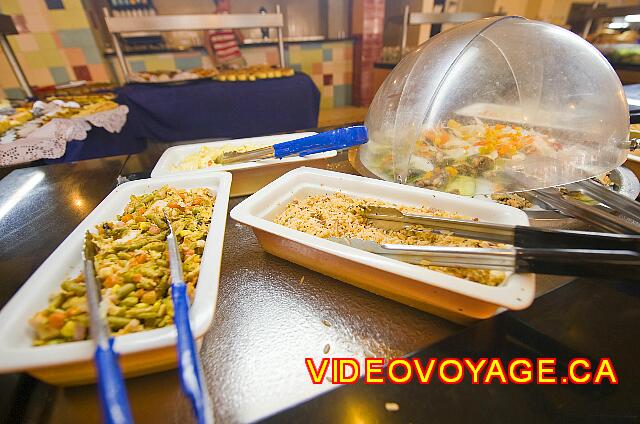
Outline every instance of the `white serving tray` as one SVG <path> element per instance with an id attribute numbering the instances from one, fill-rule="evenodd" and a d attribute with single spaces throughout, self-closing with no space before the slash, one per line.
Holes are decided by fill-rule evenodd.
<path id="1" fill-rule="evenodd" d="M 257 161 L 247 162 L 216 166 L 211 168 L 201 169 L 189 171 L 172 172 L 172 167 L 178 165 L 185 158 L 189 155 L 196 153 L 203 147 L 230 148 L 239 147 L 245 145 L 252 145 L 258 147 L 266 146 L 297 139 L 317 134 L 314 132 L 304 132 L 300 133 L 296 133 L 237 139 L 226 141 L 199 143 L 169 147 L 163 154 L 156 164 L 151 173 L 151 178 L 161 177 L 171 175 L 178 175 L 203 173 L 214 171 L 232 171 L 266 167 L 291 163 L 308 161 L 316 159 L 323 159 L 336 156 L 337 152 L 335 150 L 309 155 L 304 157 L 294 156 L 281 159 L 265 159 Z"/>
<path id="2" fill-rule="evenodd" d="M 257 192 L 230 211 L 232 218 L 253 228 L 263 248 L 271 253 L 363 288 L 421 309 L 447 317 L 458 316 L 479 319 L 495 315 L 506 308 L 513 309 L 524 309 L 532 303 L 535 293 L 535 279 L 533 274 L 510 274 L 501 286 L 491 287 L 339 244 L 279 225 L 272 221 L 290 201 L 324 193 L 340 192 L 357 197 L 372 198 L 405 205 L 426 206 L 478 218 L 482 221 L 528 226 L 528 218 L 524 212 L 508 206 L 441 192 L 363 177 L 303 167 L 291 171 Z"/>
<path id="3" fill-rule="evenodd" d="M 195 293 L 195 298 L 190 310 L 191 324 L 194 337 L 199 338 L 203 336 L 213 320 L 219 282 L 220 266 L 231 182 L 231 174 L 222 172 L 211 172 L 206 175 L 190 176 L 177 176 L 128 182 L 116 187 L 76 228 L 33 274 L 0 312 L 0 373 L 26 370 L 44 380 L 57 384 L 74 384 L 91 380 L 92 366 L 94 347 L 92 341 L 83 341 L 35 347 L 31 345 L 33 334 L 28 322 L 31 316 L 48 305 L 48 297 L 59 290 L 60 284 L 65 278 L 77 275 L 82 269 L 81 251 L 85 231 L 95 231 L 95 226 L 105 221 L 112 220 L 123 211 L 131 196 L 150 192 L 164 185 L 187 189 L 205 187 L 216 193 L 213 214 L 202 258 L 200 273 Z M 169 366 L 153 362 L 175 359 L 176 330 L 173 326 L 115 337 L 114 348 L 121 356 L 121 363 L 125 363 L 125 375 L 133 375 Z M 141 356 L 130 370 L 126 369 L 128 355 L 150 351 L 158 352 L 164 348 L 170 348 L 170 354 Z"/>

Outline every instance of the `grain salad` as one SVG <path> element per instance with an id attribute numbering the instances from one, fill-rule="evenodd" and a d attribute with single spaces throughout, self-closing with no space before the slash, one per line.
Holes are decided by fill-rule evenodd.
<path id="1" fill-rule="evenodd" d="M 220 161 L 224 153 L 232 152 L 243 153 L 257 148 L 261 146 L 250 145 L 232 146 L 221 144 L 219 146 L 213 145 L 203 146 L 196 152 L 188 155 L 176 165 L 172 166 L 171 172 L 177 172 L 190 171 L 215 167 L 223 165 Z"/>
<path id="2" fill-rule="evenodd" d="M 304 199 L 291 201 L 275 219 L 275 223 L 322 238 L 336 237 L 341 238 L 357 238 L 378 243 L 467 247 L 492 248 L 501 248 L 505 245 L 484 241 L 469 239 L 433 232 L 419 225 L 414 225 L 398 230 L 384 230 L 368 222 L 363 213 L 365 206 L 383 206 L 396 208 L 403 212 L 427 215 L 446 218 L 469 219 L 473 218 L 426 207 L 413 207 L 398 205 L 377 200 L 352 197 L 342 193 L 310 196 Z M 486 285 L 495 286 L 501 284 L 507 276 L 502 271 L 433 266 L 427 266 L 427 268 Z"/>
<path id="3" fill-rule="evenodd" d="M 122 214 L 112 221 L 108 221 L 96 226 L 96 230 L 92 237 L 97 249 L 94 264 L 102 298 L 101 307 L 106 308 L 106 319 L 113 334 L 118 335 L 167 326 L 173 323 L 173 307 L 170 291 L 170 273 L 166 238 L 169 231 L 163 216 L 163 210 L 167 214 L 176 235 L 180 251 L 188 296 L 193 297 L 200 270 L 200 264 L 211 219 L 215 195 L 205 188 L 187 190 L 164 186 L 150 193 L 131 197 Z M 30 323 L 35 331 L 34 345 L 47 345 L 87 339 L 89 322 L 84 276 L 80 274 L 61 283 L 60 291 L 52 295 L 47 308 L 38 312 L 31 318 Z"/>

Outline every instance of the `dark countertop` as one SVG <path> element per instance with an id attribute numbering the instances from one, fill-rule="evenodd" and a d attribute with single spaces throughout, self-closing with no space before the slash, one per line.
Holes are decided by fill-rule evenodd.
<path id="1" fill-rule="evenodd" d="M 488 386 L 471 384 L 469 377 L 460 385 L 444 385 L 435 378 L 429 386 L 414 382 L 404 385 L 366 385 L 361 383 L 342 387 L 270 418 L 266 422 L 296 422 L 303 418 L 306 423 L 341 422 L 348 416 L 353 422 L 384 423 L 435 422 L 524 422 L 529 423 L 552 422 L 608 422 L 631 423 L 640 421 L 639 389 L 640 367 L 637 360 L 640 350 L 638 323 L 640 319 L 640 287 L 636 284 L 580 279 L 538 299 L 524 312 L 508 312 L 465 329 L 444 340 L 408 356 L 422 359 L 424 364 L 428 358 L 501 358 L 506 365 L 513 358 L 557 357 L 559 369 L 566 369 L 569 359 L 577 357 L 590 358 L 592 363 L 603 357 L 611 357 L 620 385 L 502 385 L 496 382 Z M 400 408 L 396 413 L 385 410 L 386 402 L 396 402 Z"/>
<path id="2" fill-rule="evenodd" d="M 423 422 L 429 418 L 438 421 L 458 418 L 485 421 L 515 417 L 530 422 L 546 418 L 590 416 L 593 420 L 619 418 L 631 422 L 640 418 L 637 384 L 640 374 L 636 359 L 640 355 L 638 287 L 626 283 L 579 280 L 541 297 L 527 311 L 506 313 L 466 328 L 337 281 L 264 253 L 249 228 L 228 220 L 226 232 L 217 309 L 214 322 L 204 339 L 201 355 L 218 422 L 245 422 L 263 418 L 286 408 L 293 408 L 272 417 L 271 421 L 318 422 Z M 0 210 L 8 211 L 0 220 L 0 305 L 4 305 L 35 269 L 116 184 L 118 175 L 145 176 L 169 144 L 150 144 L 149 150 L 137 155 L 15 170 L 0 181 Z M 306 403 L 301 402 L 335 388 L 329 384 L 311 385 L 302 360 L 307 356 L 321 356 L 324 345 L 330 344 L 332 355 L 344 357 L 449 356 L 485 356 L 512 357 L 567 356 L 612 357 L 621 382 L 620 387 L 588 386 L 583 389 L 570 386 L 449 386 L 435 385 L 373 386 L 361 384 L 335 389 Z M 95 386 L 60 388 L 41 383 L 25 374 L 0 375 L 0 422 L 38 422 L 57 423 L 94 422 L 99 419 Z M 136 423 L 190 422 L 190 407 L 180 391 L 175 370 L 126 380 Z M 342 154 L 326 166 L 334 170 L 351 171 Z M 401 411 L 390 413 L 384 409 L 384 402 L 398 402 Z M 16 188 L 35 185 L 23 198 L 15 199 Z M 541 277 L 543 292 L 558 287 Z M 230 208 L 242 200 L 232 199 Z"/>

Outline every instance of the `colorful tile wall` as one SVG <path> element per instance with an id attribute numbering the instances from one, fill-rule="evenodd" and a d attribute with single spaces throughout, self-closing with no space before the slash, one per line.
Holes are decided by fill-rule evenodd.
<path id="1" fill-rule="evenodd" d="M 339 41 L 288 44 L 285 49 L 285 58 L 287 63 L 297 71 L 306 73 L 310 76 L 320 91 L 321 95 L 321 108 L 330 108 L 352 105 L 353 64 L 353 44 L 351 40 Z M 133 71 L 149 71 L 173 69 L 187 69 L 197 67 L 209 68 L 212 64 L 204 51 L 165 54 L 145 55 L 133 55 L 127 56 L 128 63 Z M 242 48 L 243 54 L 249 65 L 268 64 L 278 64 L 278 52 L 276 47 L 272 46 L 265 47 L 248 47 Z M 116 61 L 112 58 L 112 65 L 121 78 L 119 67 Z"/>
<path id="2" fill-rule="evenodd" d="M 8 36 L 9 42 L 23 68 L 29 82 L 35 86 L 47 86 L 66 82 L 76 79 L 84 79 L 97 82 L 110 82 L 109 71 L 94 38 L 81 0 L 1 0 L 0 5 L 0 13 L 11 15 L 19 31 L 17 35 Z M 0 54 L 0 97 L 19 98 L 24 96 L 4 56 Z"/>

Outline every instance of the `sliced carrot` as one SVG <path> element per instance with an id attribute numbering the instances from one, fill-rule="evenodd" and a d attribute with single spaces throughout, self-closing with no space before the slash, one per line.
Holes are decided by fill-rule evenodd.
<path id="1" fill-rule="evenodd" d="M 446 166 L 445 169 L 446 171 L 449 175 L 454 177 L 458 175 L 458 173 L 457 169 L 451 166 Z"/>
<path id="2" fill-rule="evenodd" d="M 56 329 L 59 329 L 63 327 L 65 322 L 66 316 L 64 313 L 60 312 L 55 312 L 50 315 L 49 314 L 48 321 L 50 326 Z"/>
<path id="3" fill-rule="evenodd" d="M 127 214 L 122 216 L 121 221 L 127 223 L 125 222 L 129 222 L 128 221 L 133 219 L 133 215 L 129 214 Z"/>
<path id="4" fill-rule="evenodd" d="M 110 288 L 114 286 L 119 283 L 119 278 L 116 276 L 112 274 L 108 276 L 107 276 L 104 281 L 103 284 L 106 288 Z"/>

